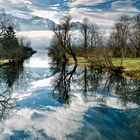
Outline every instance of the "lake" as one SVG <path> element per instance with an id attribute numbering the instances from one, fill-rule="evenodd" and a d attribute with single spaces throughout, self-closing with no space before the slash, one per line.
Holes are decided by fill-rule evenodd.
<path id="1" fill-rule="evenodd" d="M 0 70 L 0 84 L 1 88 L 0 95 L 0 140 L 53 140 L 133 140 L 140 140 L 140 81 L 116 75 L 112 75 L 95 69 L 91 67 L 77 67 L 74 71 L 74 65 L 70 66 L 57 64 L 51 61 L 51 60 L 47 55 L 47 51 L 46 49 L 49 45 L 50 40 L 53 35 L 49 32 L 43 33 L 33 32 L 27 33 L 25 32 L 21 35 L 28 35 L 32 41 L 32 47 L 38 51 L 37 53 L 23 63 L 1 67 Z"/>

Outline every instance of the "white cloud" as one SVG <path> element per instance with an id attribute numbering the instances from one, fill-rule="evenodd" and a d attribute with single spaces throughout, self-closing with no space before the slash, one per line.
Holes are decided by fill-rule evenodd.
<path id="1" fill-rule="evenodd" d="M 115 21 L 121 14 L 121 12 L 105 12 L 101 11 L 95 12 L 90 12 L 85 8 L 71 8 L 70 12 L 69 12 L 71 16 L 72 14 L 73 21 L 78 21 L 82 22 L 83 18 L 88 17 L 90 23 L 92 24 L 96 24 L 101 28 L 99 29 L 104 30 L 111 29 L 111 28 L 113 25 Z"/>
<path id="2" fill-rule="evenodd" d="M 27 4 L 31 5 L 33 3 L 31 1 L 27 0 L 7 0 L 10 2 L 14 4 Z"/>
<path id="3" fill-rule="evenodd" d="M 84 125 L 84 116 L 85 112 L 87 112 L 89 108 L 99 107 L 100 102 L 103 97 L 103 95 L 99 95 L 95 93 L 96 95 L 91 98 L 91 95 L 89 99 L 91 102 L 90 101 L 86 103 L 84 102 L 83 98 L 80 93 L 76 93 L 74 94 L 75 98 L 74 97 L 73 101 L 69 107 L 67 108 L 60 106 L 55 107 L 51 106 L 46 106 L 46 110 L 43 111 L 34 109 L 24 108 L 19 110 L 9 119 L 8 119 L 4 122 L 4 126 L 2 135 L 7 134 L 7 135 L 11 135 L 13 130 L 25 130 L 25 131 L 30 133 L 32 137 L 32 139 L 36 139 L 34 138 L 37 137 L 38 133 L 39 130 L 43 130 L 47 136 L 54 138 L 58 140 L 67 139 L 67 136 L 74 133 L 78 132 Z M 121 105 L 119 98 L 109 97 L 106 101 L 107 106 L 109 106 L 113 108 L 122 109 L 135 108 L 139 106 L 137 106 L 133 104 L 129 104 L 126 108 Z M 91 128 L 93 132 L 94 130 L 94 135 L 92 135 L 92 139 L 97 138 L 100 140 L 104 139 L 101 136 L 100 131 L 100 127 L 98 128 L 91 124 Z M 47 111 L 49 110 L 54 110 L 52 111 Z M 17 122 L 18 119 L 18 124 Z"/>
<path id="4" fill-rule="evenodd" d="M 107 0 L 75 0 L 70 3 L 69 4 L 70 7 L 75 7 L 79 5 L 88 5 L 88 6 L 92 5 L 90 6 L 94 5 L 105 2 Z"/>
<path id="5" fill-rule="evenodd" d="M 133 2 L 134 1 L 129 0 L 125 0 L 125 1 L 120 0 L 118 1 L 112 2 L 111 7 L 112 5 L 112 10 L 114 11 L 125 12 L 123 13 L 134 12 L 140 12 L 138 9 L 132 6 Z"/>
<path id="6" fill-rule="evenodd" d="M 31 14 L 34 15 L 46 18 L 51 20 L 57 23 L 64 14 L 63 12 L 54 10 L 42 10 L 35 8 L 33 8 Z"/>
<path id="7" fill-rule="evenodd" d="M 51 39 L 52 35 L 53 37 L 53 32 L 52 31 L 48 31 L 40 30 L 38 31 L 24 31 L 18 32 L 18 36 L 26 36 L 32 38 L 38 38 L 42 37 L 46 37 L 48 38 L 46 39 Z M 47 36 L 47 35 L 48 35 L 49 36 Z"/>
<path id="8" fill-rule="evenodd" d="M 81 20 L 85 17 L 88 17 L 92 23 L 96 23 L 97 24 L 103 29 L 108 29 L 112 27 L 115 20 L 121 15 L 125 13 L 126 14 L 133 15 L 139 13 L 139 10 L 135 7 L 133 5 L 133 1 L 131 0 L 124 0 L 126 1 L 120 0 L 110 3 L 108 3 L 112 6 L 106 10 L 108 11 L 102 10 L 102 7 L 99 8 L 101 9 L 96 8 L 96 5 L 99 4 L 106 2 L 109 2 L 106 0 L 74 0 L 71 2 L 64 3 L 68 5 L 69 7 L 69 12 L 73 19 L 73 21 L 83 21 Z M 39 7 L 31 0 L 0 0 L 2 1 L 0 4 L 4 8 L 10 13 L 12 13 L 17 16 L 22 17 L 27 17 L 27 18 L 31 15 L 39 16 L 42 17 L 47 18 L 54 21 L 54 22 L 58 23 L 61 17 L 62 18 L 64 15 L 66 13 L 60 10 L 59 9 L 60 4 L 55 4 L 51 7 L 46 8 L 44 7 L 39 6 Z M 88 8 L 89 5 L 90 6 L 91 6 L 94 5 L 95 7 L 95 9 Z M 87 7 L 78 7 L 79 5 L 86 6 L 87 6 Z"/>
<path id="9" fill-rule="evenodd" d="M 31 1 L 25 0 L 26 1 L 18 0 L 1 0 L 0 3 L 0 8 L 1 8 L 5 9 L 6 13 L 11 14 L 14 16 L 21 17 L 28 17 L 32 9 L 32 5 Z"/>

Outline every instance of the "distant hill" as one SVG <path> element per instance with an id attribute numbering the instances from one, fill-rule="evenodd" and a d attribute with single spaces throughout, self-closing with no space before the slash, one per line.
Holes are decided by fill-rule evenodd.
<path id="1" fill-rule="evenodd" d="M 56 24 L 52 21 L 48 19 L 36 16 L 32 16 L 32 17 L 28 19 L 22 18 L 16 18 L 18 17 L 15 18 L 16 20 L 20 25 L 21 30 L 46 30 L 50 29 L 53 25 L 56 26 Z"/>
<path id="2" fill-rule="evenodd" d="M 10 14 L 6 15 L 15 21 L 20 25 L 20 29 L 23 31 L 30 30 L 48 30 L 53 26 L 55 26 L 56 28 L 57 24 L 51 20 L 49 20 L 49 19 L 36 16 L 31 16 L 33 17 L 26 19 L 28 18 L 21 18 L 13 16 Z M 80 29 L 80 28 L 82 24 L 79 22 L 72 22 L 72 26 L 71 28 L 72 30 L 79 29 Z"/>
<path id="3" fill-rule="evenodd" d="M 82 23 L 78 22 L 72 22 L 71 27 L 72 25 L 71 29 L 72 27 L 72 30 L 80 29 L 82 25 Z"/>

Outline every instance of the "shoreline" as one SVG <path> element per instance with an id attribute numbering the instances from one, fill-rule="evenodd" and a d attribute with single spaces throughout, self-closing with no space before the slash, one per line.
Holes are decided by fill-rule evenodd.
<path id="1" fill-rule="evenodd" d="M 18 59 L 6 58 L 0 58 L 0 67 L 6 65 L 13 63 L 18 63 L 22 62 L 30 57 L 34 54 L 38 52 L 36 50 L 32 50 L 32 52 L 30 52 L 26 53 L 26 56 L 22 59 L 20 59 L 16 58 Z"/>
<path id="2" fill-rule="evenodd" d="M 89 67 L 94 66 L 92 67 L 98 68 L 104 70 L 105 70 L 112 73 L 112 71 L 115 75 L 115 73 L 123 76 L 126 77 L 138 80 L 140 80 L 140 58 L 124 58 L 123 61 L 122 65 L 120 65 L 121 59 L 122 58 L 113 58 L 109 59 L 113 62 L 111 62 L 113 67 L 108 66 L 108 65 L 101 61 L 97 62 L 96 60 L 94 65 L 93 66 L 91 62 L 87 60 L 83 57 L 77 57 L 78 66 L 83 67 Z M 71 58 L 69 58 L 68 64 L 70 65 L 74 64 L 73 59 Z M 95 64 L 97 63 L 98 65 Z"/>

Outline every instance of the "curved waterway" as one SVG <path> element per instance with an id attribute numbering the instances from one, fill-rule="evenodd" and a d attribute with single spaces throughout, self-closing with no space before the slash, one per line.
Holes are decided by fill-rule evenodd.
<path id="1" fill-rule="evenodd" d="M 18 64 L 15 66 L 8 66 L 0 69 L 1 86 L 0 103 L 0 140 L 72 140 L 140 140 L 140 134 L 140 81 L 130 79 L 107 74 L 88 68 L 77 68 L 76 71 L 72 77 L 71 81 L 67 81 L 70 79 L 63 79 L 63 71 L 67 69 L 60 69 L 54 75 L 53 73 L 54 67 L 47 55 L 46 49 L 38 44 L 37 48 L 38 52 L 22 64 Z M 70 66 L 67 70 L 71 70 L 74 66 Z"/>

